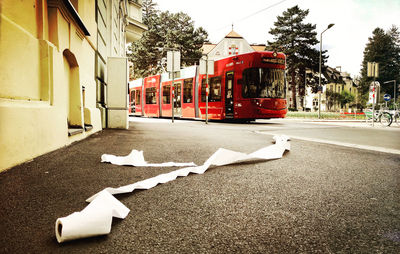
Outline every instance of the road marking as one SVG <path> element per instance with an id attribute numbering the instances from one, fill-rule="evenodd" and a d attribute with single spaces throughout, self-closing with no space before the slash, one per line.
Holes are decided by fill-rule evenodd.
<path id="1" fill-rule="evenodd" d="M 399 154 L 400 156 L 400 150 L 396 149 L 387 148 L 375 146 L 364 145 L 348 143 L 336 141 L 327 140 L 312 138 L 298 136 L 288 135 L 291 139 L 296 139 L 313 142 L 328 144 L 342 146 L 351 148 L 355 148 L 374 151 L 382 152 L 386 153 Z M 267 132 L 257 131 L 255 131 L 256 133 L 266 135 L 277 135 L 275 134 L 271 134 Z"/>

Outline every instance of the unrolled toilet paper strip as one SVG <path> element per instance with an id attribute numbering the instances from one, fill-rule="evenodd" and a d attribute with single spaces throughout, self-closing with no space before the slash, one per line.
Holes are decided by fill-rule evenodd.
<path id="1" fill-rule="evenodd" d="M 168 162 L 162 163 L 147 163 L 144 158 L 143 153 L 143 151 L 133 150 L 132 150 L 130 154 L 126 156 L 118 156 L 107 154 L 103 154 L 101 157 L 101 162 L 108 162 L 117 165 L 128 165 L 137 167 L 141 166 L 142 167 L 176 167 L 197 166 L 193 162 L 187 163 Z"/>
<path id="2" fill-rule="evenodd" d="M 149 189 L 154 187 L 160 183 L 165 183 L 174 180 L 179 176 L 187 176 L 189 173 L 202 174 L 211 166 L 220 166 L 243 162 L 259 160 L 265 160 L 278 159 L 282 157 L 285 150 L 290 150 L 289 137 L 284 135 L 277 135 L 272 138 L 275 140 L 275 144 L 260 149 L 250 154 L 242 153 L 220 148 L 201 166 L 189 167 L 184 168 L 150 178 L 131 184 L 116 188 L 108 187 L 103 190 L 113 194 L 120 194 L 132 192 L 136 189 Z M 95 199 L 98 193 L 85 200 L 89 202 Z"/>
<path id="3" fill-rule="evenodd" d="M 289 136 L 280 135 L 282 136 L 274 136 L 275 144 L 258 150 L 250 154 L 242 153 L 220 148 L 201 166 L 189 167 L 184 168 L 150 178 L 131 184 L 115 188 L 108 187 L 96 194 L 86 200 L 91 203 L 80 212 L 76 212 L 68 216 L 57 219 L 55 229 L 58 242 L 62 242 L 80 238 L 88 237 L 107 234 L 110 233 L 112 217 L 124 219 L 130 210 L 112 195 L 132 192 L 136 189 L 150 189 L 161 183 L 165 183 L 174 180 L 179 176 L 186 176 L 191 173 L 202 174 L 212 166 L 220 166 L 243 162 L 277 159 L 282 157 L 285 150 L 290 150 Z"/>

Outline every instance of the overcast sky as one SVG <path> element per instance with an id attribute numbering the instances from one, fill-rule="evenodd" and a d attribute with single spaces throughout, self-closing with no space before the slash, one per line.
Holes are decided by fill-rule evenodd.
<path id="1" fill-rule="evenodd" d="M 302 9 L 309 9 L 309 14 L 306 22 L 315 24 L 319 41 L 321 32 L 331 23 L 336 24 L 323 34 L 323 49 L 328 51 L 328 65 L 332 67 L 341 66 L 341 70 L 348 72 L 353 76 L 358 75 L 363 57 L 363 51 L 373 30 L 378 27 L 388 30 L 393 24 L 400 27 L 400 0 L 246 0 L 204 0 L 200 1 L 178 0 L 153 0 L 158 4 L 158 8 L 163 11 L 177 12 L 181 11 L 187 13 L 195 23 L 196 27 L 202 26 L 209 34 L 209 39 L 214 43 L 218 43 L 227 34 L 231 31 L 233 22 L 235 31 L 242 36 L 250 43 L 256 43 L 265 44 L 267 40 L 273 40 L 269 31 L 278 16 L 291 7 L 297 5 Z"/>

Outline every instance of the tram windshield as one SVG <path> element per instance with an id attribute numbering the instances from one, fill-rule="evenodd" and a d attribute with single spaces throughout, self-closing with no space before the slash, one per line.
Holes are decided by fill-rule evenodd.
<path id="1" fill-rule="evenodd" d="M 258 68 L 248 68 L 243 71 L 243 81 L 242 94 L 244 98 L 285 98 L 285 92 L 284 69 Z"/>

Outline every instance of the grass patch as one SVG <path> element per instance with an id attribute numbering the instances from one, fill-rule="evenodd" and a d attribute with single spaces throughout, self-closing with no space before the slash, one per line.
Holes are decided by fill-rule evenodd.
<path id="1" fill-rule="evenodd" d="M 362 114 L 355 115 L 353 114 L 346 114 L 334 112 L 321 112 L 321 119 L 334 120 L 365 120 L 365 116 Z M 286 118 L 292 118 L 311 119 L 318 119 L 318 112 L 293 112 L 289 111 L 286 116 Z"/>

